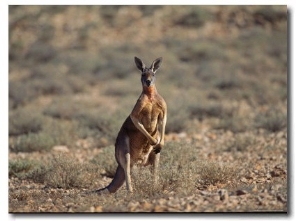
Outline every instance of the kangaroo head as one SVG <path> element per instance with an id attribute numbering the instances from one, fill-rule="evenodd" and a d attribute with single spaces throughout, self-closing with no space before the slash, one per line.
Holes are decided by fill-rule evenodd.
<path id="1" fill-rule="evenodd" d="M 154 60 L 149 68 L 146 67 L 142 60 L 136 57 L 135 58 L 135 62 L 137 67 L 141 72 L 141 81 L 143 86 L 145 86 L 149 87 L 155 84 L 155 74 L 156 72 L 159 68 L 162 61 L 162 59 L 161 57 Z"/>

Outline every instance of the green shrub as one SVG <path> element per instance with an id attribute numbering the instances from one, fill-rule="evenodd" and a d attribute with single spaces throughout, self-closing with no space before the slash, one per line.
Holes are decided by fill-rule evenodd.
<path id="1" fill-rule="evenodd" d="M 75 117 L 79 112 L 81 108 L 75 101 L 73 101 L 71 97 L 65 97 L 53 101 L 48 107 L 44 109 L 43 113 L 54 118 L 60 119 L 64 119 L 69 120 Z"/>
<path id="2" fill-rule="evenodd" d="M 187 122 L 189 119 L 189 114 L 187 110 L 187 107 L 183 104 L 179 104 L 179 102 L 177 106 L 168 106 L 168 117 L 166 127 L 166 133 L 174 132 L 176 133 L 184 132 L 187 126 Z"/>
<path id="3" fill-rule="evenodd" d="M 272 23 L 272 24 L 281 20 L 286 20 L 287 18 L 287 13 L 284 11 L 280 11 L 275 9 L 275 8 L 268 6 L 263 6 L 254 12 L 254 17 L 259 24 L 264 25 L 265 22 L 269 22 Z"/>
<path id="4" fill-rule="evenodd" d="M 41 115 L 31 110 L 25 109 L 19 109 L 15 111 L 10 113 L 9 114 L 9 135 L 20 135 L 39 132 L 42 128 L 43 123 L 43 119 Z"/>
<path id="5" fill-rule="evenodd" d="M 230 76 L 230 77 L 218 79 L 215 83 L 215 87 L 216 87 L 221 90 L 225 90 L 237 88 L 239 87 L 239 83 L 236 77 L 237 76 Z"/>
<path id="6" fill-rule="evenodd" d="M 21 159 L 17 160 L 10 160 L 9 163 L 9 177 L 14 176 L 18 177 L 19 178 L 27 178 L 30 171 L 32 171 L 36 166 L 36 162 L 31 160 L 25 159 Z"/>
<path id="7" fill-rule="evenodd" d="M 31 133 L 24 135 L 18 136 L 11 139 L 9 145 L 10 150 L 16 152 L 22 152 L 45 151 L 49 151 L 53 146 L 58 145 L 67 145 L 68 147 L 72 147 L 80 136 L 81 131 L 78 126 L 78 123 L 71 121 L 70 122 L 66 121 L 46 121 L 43 127 L 43 130 L 37 133 Z"/>
<path id="8" fill-rule="evenodd" d="M 108 140 L 110 144 L 111 143 L 114 143 L 118 133 L 121 127 L 127 116 L 123 113 L 122 112 L 118 112 L 110 113 L 104 110 L 101 110 L 97 111 L 83 112 L 77 116 L 76 115 L 76 119 L 80 122 L 80 125 L 98 133 L 98 137 L 102 137 Z"/>
<path id="9" fill-rule="evenodd" d="M 56 52 L 55 48 L 51 45 L 41 41 L 36 41 L 38 42 L 35 42 L 30 46 L 28 51 L 25 56 L 26 59 L 35 60 L 33 61 L 40 62 L 48 62 L 55 57 L 57 52 Z"/>
<path id="10" fill-rule="evenodd" d="M 190 114 L 191 117 L 196 118 L 200 120 L 202 120 L 207 117 L 214 117 L 219 118 L 228 117 L 232 116 L 233 112 L 233 110 L 232 109 L 228 109 L 224 108 L 220 103 L 211 102 L 213 103 L 198 102 L 200 103 L 196 105 L 196 104 L 190 106 L 189 110 Z"/>
<path id="11" fill-rule="evenodd" d="M 196 27 L 198 28 L 204 25 L 205 23 L 213 18 L 212 14 L 206 9 L 203 7 L 195 6 L 197 7 L 192 7 L 188 12 L 179 18 L 176 22 L 176 24 L 188 27 Z"/>
<path id="12" fill-rule="evenodd" d="M 56 188 L 63 188 L 67 189 L 75 187 L 90 187 L 91 183 L 92 185 L 96 179 L 99 178 L 99 173 L 98 168 L 91 164 L 83 164 L 78 162 L 73 158 L 68 157 L 70 156 L 58 155 L 53 158 L 47 166 L 47 172 L 45 175 L 44 181 L 48 186 Z"/>
<path id="13" fill-rule="evenodd" d="M 258 113 L 256 117 L 254 123 L 257 128 L 262 128 L 267 130 L 271 132 L 276 132 L 281 130 L 287 126 L 287 118 L 286 114 L 283 114 L 280 110 L 274 109 L 272 109 L 263 114 Z"/>
<path id="14" fill-rule="evenodd" d="M 231 131 L 235 133 L 239 132 L 243 132 L 251 128 L 251 122 L 247 117 L 243 117 L 236 115 L 232 115 L 234 116 L 225 117 L 221 118 L 218 122 L 213 124 L 213 128 L 216 129 L 230 130 Z"/>
<path id="15" fill-rule="evenodd" d="M 117 163 L 115 157 L 115 147 L 116 146 L 112 145 L 101 149 L 103 150 L 103 151 L 92 159 L 91 162 L 91 163 L 96 165 L 100 168 L 103 168 L 104 172 L 102 175 L 113 178 L 115 174 L 117 167 Z"/>
<path id="16" fill-rule="evenodd" d="M 54 138 L 50 135 L 43 132 L 42 132 L 34 134 L 30 133 L 26 135 L 22 135 L 17 137 L 11 141 L 10 142 L 9 147 L 11 151 L 18 152 L 24 152 L 43 151 L 47 151 L 51 149 L 56 143 Z"/>
<path id="17" fill-rule="evenodd" d="M 233 140 L 226 142 L 226 149 L 224 150 L 231 152 L 242 151 L 249 151 L 250 146 L 256 143 L 257 141 L 255 136 L 251 136 L 246 134 L 240 133 L 234 135 Z"/>
<path id="18" fill-rule="evenodd" d="M 13 109 L 18 107 L 23 106 L 36 98 L 36 95 L 34 89 L 30 87 L 28 87 L 28 85 L 23 82 L 19 81 L 15 81 L 15 82 L 10 81 L 9 84 L 9 107 Z"/>
<path id="19" fill-rule="evenodd" d="M 200 183 L 206 185 L 214 185 L 222 183 L 223 184 L 227 184 L 229 180 L 230 181 L 237 180 L 238 178 L 237 174 L 238 170 L 238 168 L 229 164 L 216 162 L 206 161 L 208 162 L 200 162 L 199 167 Z"/>

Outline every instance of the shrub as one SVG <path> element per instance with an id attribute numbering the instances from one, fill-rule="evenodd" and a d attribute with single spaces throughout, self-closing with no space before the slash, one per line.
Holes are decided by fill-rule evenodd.
<path id="1" fill-rule="evenodd" d="M 249 147 L 257 142 L 255 136 L 251 136 L 246 134 L 239 133 L 241 134 L 238 134 L 234 135 L 234 139 L 227 142 L 226 145 L 226 151 L 232 152 L 241 151 L 249 151 Z"/>
<path id="2" fill-rule="evenodd" d="M 77 162 L 74 158 L 70 158 L 70 156 L 62 155 L 55 155 L 49 162 L 45 162 L 26 160 L 14 160 L 9 162 L 9 176 L 15 176 L 21 179 L 30 179 L 36 182 L 45 184 L 49 187 L 59 188 L 63 188 L 67 189 L 75 187 L 82 187 L 80 188 L 88 187 L 94 183 L 98 179 L 100 175 L 97 168 L 94 164 L 82 163 Z"/>
<path id="3" fill-rule="evenodd" d="M 28 102 L 36 98 L 36 95 L 34 90 L 23 82 L 18 81 L 14 82 L 10 81 L 9 84 L 9 107 L 12 108 L 17 108 L 17 107 L 25 105 Z"/>
<path id="4" fill-rule="evenodd" d="M 258 114 L 255 119 L 255 123 L 254 123 L 257 128 L 262 128 L 267 130 L 271 132 L 276 132 L 281 130 L 287 126 L 287 118 L 286 114 L 284 114 L 279 110 L 273 109 L 263 114 Z"/>
<path id="5" fill-rule="evenodd" d="M 101 168 L 103 168 L 105 172 L 101 174 L 112 178 L 113 178 L 115 174 L 117 167 L 117 163 L 115 157 L 115 148 L 112 144 L 111 146 L 107 146 L 109 147 L 102 148 L 103 151 L 92 159 L 91 162 L 91 163 L 96 165 Z"/>
<path id="6" fill-rule="evenodd" d="M 47 151 L 51 149 L 55 144 L 55 139 L 50 135 L 43 132 L 42 132 L 34 134 L 30 133 L 26 135 L 23 135 L 19 136 L 11 141 L 10 142 L 9 147 L 11 151 L 18 152 L 24 152 L 43 151 Z"/>
<path id="7" fill-rule="evenodd" d="M 264 22 L 269 22 L 272 24 L 281 20 L 286 20 L 287 16 L 287 13 L 284 11 L 279 11 L 274 8 L 270 7 L 264 6 L 255 11 L 253 15 L 254 15 L 255 21 L 257 23 L 263 25 L 266 23 Z"/>
<path id="8" fill-rule="evenodd" d="M 37 62 L 48 62 L 53 58 L 56 56 L 56 51 L 54 47 L 49 44 L 45 43 L 41 41 L 35 41 L 30 47 L 26 55 L 25 54 L 25 58 L 30 59 L 32 59 Z"/>
<path id="9" fill-rule="evenodd" d="M 168 192 L 175 192 L 180 195 L 184 195 L 189 194 L 195 190 L 196 186 L 196 182 L 198 178 L 197 169 L 198 171 L 198 150 L 192 145 L 186 142 L 167 142 L 164 148 L 161 153 L 161 158 L 159 168 L 159 182 L 161 186 L 161 191 Z"/>
<path id="10" fill-rule="evenodd" d="M 227 184 L 229 180 L 230 181 L 237 179 L 237 176 L 238 168 L 234 166 L 228 164 L 224 164 L 217 162 L 201 162 L 199 166 L 200 183 L 206 185 L 214 185 L 222 183 L 223 184 Z"/>
<path id="11" fill-rule="evenodd" d="M 10 141 L 9 147 L 11 151 L 18 152 L 22 152 L 45 151 L 49 151 L 53 146 L 58 145 L 63 145 L 72 146 L 75 142 L 78 137 L 80 137 L 80 131 L 76 122 L 70 121 L 71 122 L 63 121 L 58 122 L 56 121 L 47 121 L 43 127 L 43 130 L 37 133 L 31 133 L 24 135 L 19 136 L 12 139 Z"/>
<path id="12" fill-rule="evenodd" d="M 77 116 L 76 115 L 76 119 L 81 123 L 79 124 L 93 131 L 95 131 L 98 133 L 98 137 L 102 137 L 106 139 L 111 143 L 114 143 L 118 133 L 121 127 L 123 122 L 126 118 L 127 116 L 123 114 L 125 113 L 119 112 L 110 113 L 105 110 L 101 110 L 97 111 L 83 112 Z"/>
<path id="13" fill-rule="evenodd" d="M 250 128 L 251 124 L 251 122 L 247 117 L 243 117 L 234 115 L 233 116 L 221 118 L 217 123 L 214 123 L 213 127 L 214 129 L 218 129 L 229 130 L 235 133 L 239 132 L 243 132 Z"/>
<path id="14" fill-rule="evenodd" d="M 18 160 L 10 160 L 9 163 L 9 177 L 14 176 L 21 178 L 25 178 L 27 177 L 26 175 L 35 168 L 36 164 L 36 162 L 26 159 L 20 159 Z"/>
<path id="15" fill-rule="evenodd" d="M 62 155 L 58 155 L 53 158 L 47 166 L 47 172 L 45 175 L 44 182 L 49 186 L 56 188 L 63 188 L 67 189 L 75 187 L 89 187 L 95 180 L 99 175 L 98 168 L 90 164 L 83 164 L 78 162 L 71 157 Z"/>
<path id="16" fill-rule="evenodd" d="M 190 116 L 193 117 L 198 118 L 196 119 L 202 120 L 206 117 L 214 117 L 219 118 L 226 117 L 232 115 L 232 111 L 230 110 L 226 110 L 221 104 L 217 103 L 206 103 L 202 102 L 196 105 L 191 105 L 190 110 Z"/>
<path id="17" fill-rule="evenodd" d="M 230 77 L 219 79 L 215 82 L 215 87 L 216 87 L 221 90 L 227 90 L 237 88 L 239 87 L 239 83 L 237 79 L 235 79 L 237 78 L 232 76 Z"/>
<path id="18" fill-rule="evenodd" d="M 212 19 L 212 14 L 207 10 L 201 7 L 196 7 L 198 6 L 194 7 L 189 11 L 181 17 L 176 21 L 176 24 L 188 27 L 196 27 L 198 28 L 204 25 L 206 21 L 208 21 Z"/>
<path id="19" fill-rule="evenodd" d="M 43 111 L 44 114 L 50 116 L 54 118 L 63 119 L 71 120 L 80 110 L 80 106 L 76 103 L 69 97 L 64 97 L 66 98 L 61 98 L 54 101 Z"/>
<path id="20" fill-rule="evenodd" d="M 42 128 L 43 120 L 41 115 L 31 110 L 25 109 L 19 109 L 9 114 L 9 135 L 19 135 L 33 133 L 39 132 Z"/>

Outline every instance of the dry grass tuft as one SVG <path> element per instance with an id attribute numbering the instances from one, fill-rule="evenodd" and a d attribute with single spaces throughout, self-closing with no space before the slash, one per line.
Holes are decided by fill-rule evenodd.
<path id="1" fill-rule="evenodd" d="M 48 166 L 47 171 L 44 182 L 49 186 L 56 188 L 64 188 L 69 189 L 67 188 L 82 187 L 88 187 L 93 184 L 96 178 L 99 178 L 99 173 L 98 168 L 90 164 L 84 164 L 79 163 L 75 160 L 67 156 L 59 155 L 54 157 Z"/>
<path id="2" fill-rule="evenodd" d="M 206 185 L 226 184 L 232 181 L 234 181 L 238 179 L 238 175 L 237 177 L 238 172 L 239 172 L 237 167 L 228 163 L 224 163 L 209 161 L 205 162 L 201 162 L 199 165 L 200 183 Z"/>

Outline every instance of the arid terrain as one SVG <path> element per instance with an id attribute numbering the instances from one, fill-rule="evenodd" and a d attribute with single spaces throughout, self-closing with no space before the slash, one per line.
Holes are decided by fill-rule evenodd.
<path id="1" fill-rule="evenodd" d="M 287 106 L 288 102 L 287 39 L 287 8 L 283 6 L 9 6 L 9 209 L 9 213 L 70 212 L 283 212 L 288 212 L 288 153 Z M 134 56 L 140 57 L 148 66 L 155 58 L 163 57 L 162 65 L 157 74 L 156 87 L 168 104 L 168 119 L 166 129 L 166 144 L 161 153 L 159 184 L 153 187 L 149 168 L 134 167 L 132 174 L 134 193 L 128 194 L 124 186 L 115 194 L 100 196 L 87 192 L 106 186 L 113 178 L 116 167 L 114 156 L 114 145 L 117 134 L 123 122 L 131 111 L 142 90 L 139 72 L 134 63 Z"/>

